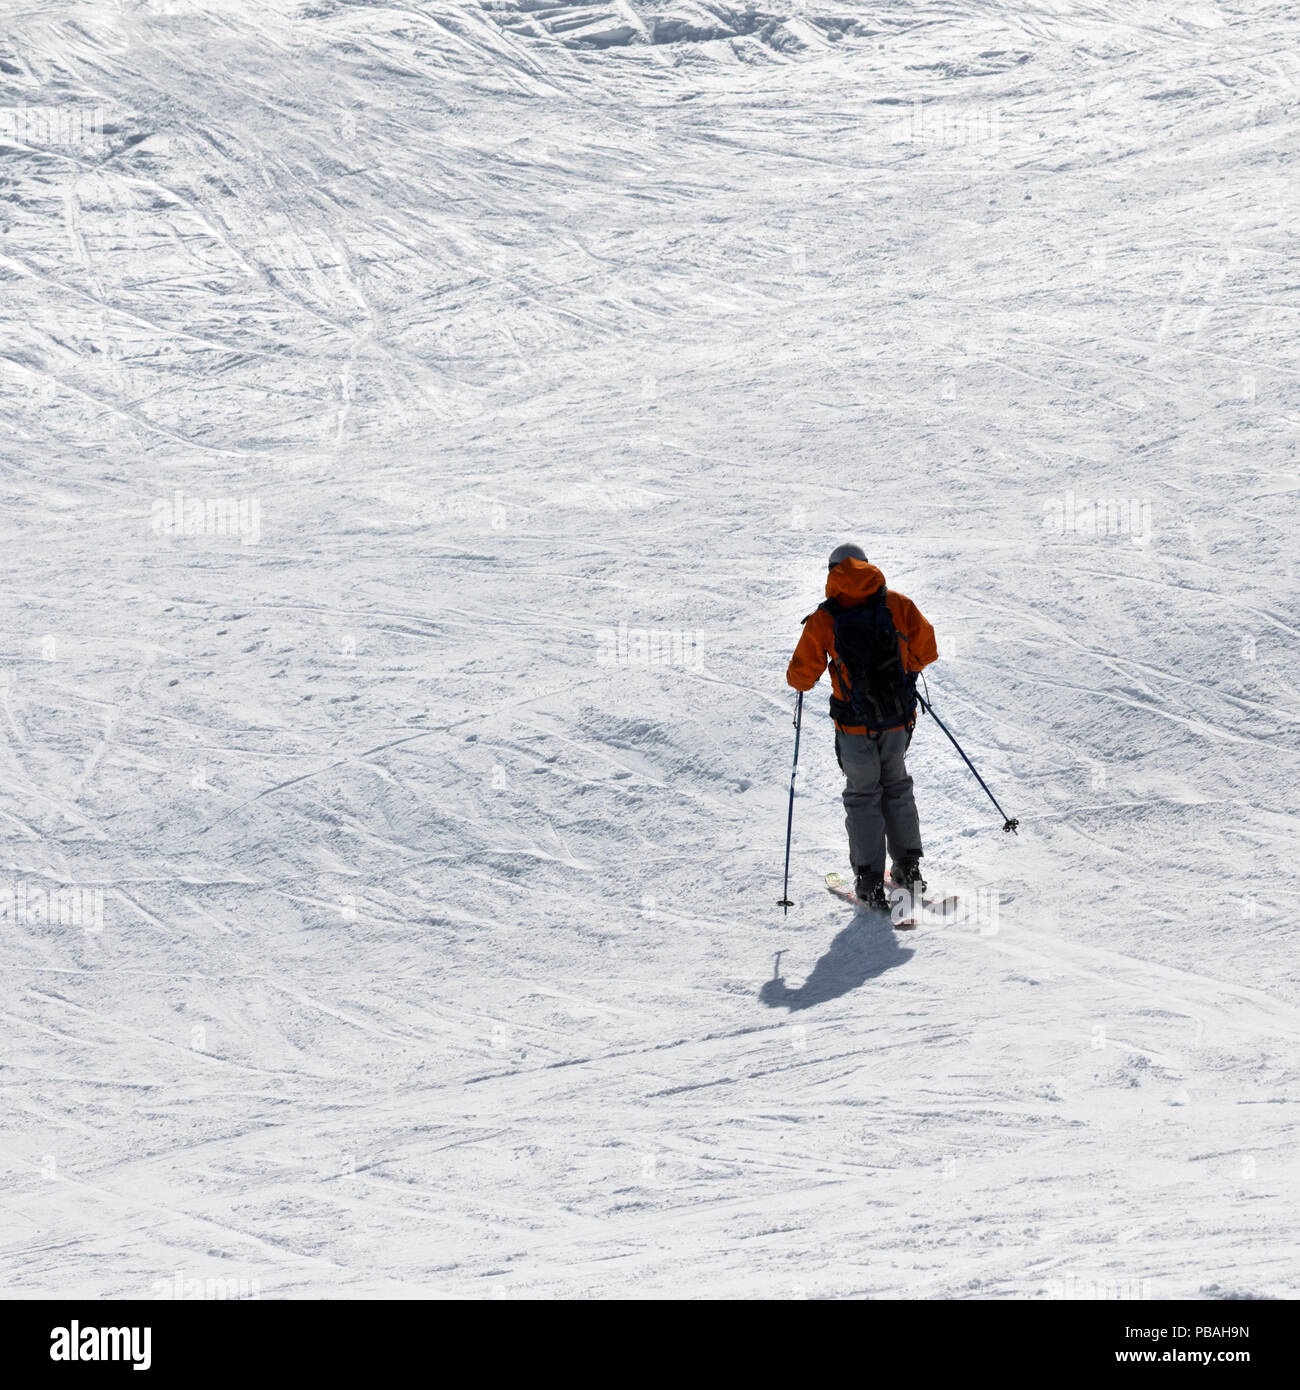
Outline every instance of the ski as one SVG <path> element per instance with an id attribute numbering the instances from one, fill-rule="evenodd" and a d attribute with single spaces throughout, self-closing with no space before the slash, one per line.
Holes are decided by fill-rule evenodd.
<path id="1" fill-rule="evenodd" d="M 956 909 L 958 902 L 958 894 L 950 894 L 942 898 L 922 897 L 922 906 L 926 911 L 946 915 Z M 888 870 L 885 870 L 884 881 L 887 888 L 901 887 L 901 885 L 895 885 Z"/>
<path id="2" fill-rule="evenodd" d="M 856 896 L 848 882 L 840 874 L 832 872 L 825 875 L 826 888 L 835 896 L 868 911 L 877 910 Z M 908 918 L 898 921 L 894 921 L 892 907 L 889 919 L 896 930 L 914 930 L 917 925 L 915 918 Z"/>

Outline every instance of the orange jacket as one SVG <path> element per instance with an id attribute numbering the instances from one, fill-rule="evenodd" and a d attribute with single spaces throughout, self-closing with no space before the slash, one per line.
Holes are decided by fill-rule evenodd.
<path id="1" fill-rule="evenodd" d="M 805 692 L 810 691 L 830 664 L 832 687 L 838 699 L 848 699 L 848 692 L 842 687 L 837 668 L 832 663 L 835 655 L 833 619 L 830 613 L 819 607 L 805 620 L 802 634 L 787 669 L 787 682 L 794 689 Z M 938 657 L 933 627 L 911 600 L 894 590 L 887 590 L 886 603 L 899 635 L 904 667 L 908 672 L 919 672 Z M 843 607 L 852 607 L 864 601 L 885 583 L 883 571 L 867 562 L 848 557 L 828 574 L 825 594 Z M 845 733 L 878 732 L 861 726 L 836 724 Z"/>

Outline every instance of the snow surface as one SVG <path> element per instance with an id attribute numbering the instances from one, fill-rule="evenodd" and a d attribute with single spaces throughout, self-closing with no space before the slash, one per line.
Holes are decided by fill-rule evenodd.
<path id="1" fill-rule="evenodd" d="M 5 2 L 0 55 L 0 457 L 4 481 L 2 1290 L 32 1295 L 875 1297 L 1294 1296 L 1297 1277 L 1297 812 L 1298 170 L 1295 109 L 1300 22 L 1292 5 L 1131 0 L 739 5 L 680 3 Z M 936 727 L 923 719 L 912 751 L 932 879 L 983 915 L 907 937 L 849 915 L 820 879 L 847 866 L 824 684 L 808 702 L 787 919 L 777 911 L 792 735 L 785 665 L 835 542 L 856 539 L 939 630 L 929 692 L 1023 832 L 1013 840 Z M 176 493 L 207 509 L 203 534 L 168 533 Z"/>

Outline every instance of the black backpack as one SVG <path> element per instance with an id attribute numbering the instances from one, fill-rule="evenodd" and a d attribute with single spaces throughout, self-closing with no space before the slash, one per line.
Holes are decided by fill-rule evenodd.
<path id="1" fill-rule="evenodd" d="M 844 608 L 831 598 L 819 606 L 833 618 L 835 655 L 834 662 L 848 699 L 831 698 L 831 715 L 837 722 L 852 726 L 861 725 L 876 731 L 913 723 L 916 709 L 915 681 L 904 669 L 900 639 L 886 600 L 886 589 L 883 585 L 860 605 Z"/>

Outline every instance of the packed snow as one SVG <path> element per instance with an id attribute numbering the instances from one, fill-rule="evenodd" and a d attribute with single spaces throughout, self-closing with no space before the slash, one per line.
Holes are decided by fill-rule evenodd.
<path id="1" fill-rule="evenodd" d="M 5 1 L 0 43 L 0 447 L 4 584 L 0 1291 L 10 1297 L 983 1298 L 1295 1296 L 1300 1245 L 1297 655 L 1300 16 L 1285 3 L 1028 0 L 517 2 Z M 779 910 L 795 704 L 783 674 L 834 544 L 855 540 L 937 628 L 929 696 L 1011 816 L 1013 837 L 939 729 L 923 716 L 911 748 L 931 886 L 958 894 L 963 911 L 904 936 L 825 893 L 822 875 L 848 868 L 825 682 L 805 701 L 787 916 Z"/>

